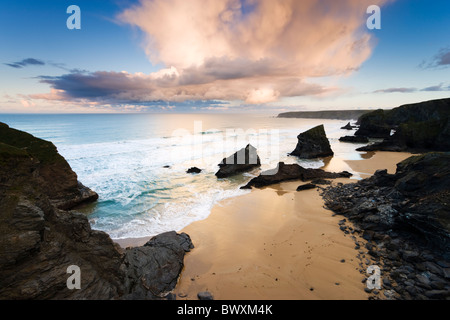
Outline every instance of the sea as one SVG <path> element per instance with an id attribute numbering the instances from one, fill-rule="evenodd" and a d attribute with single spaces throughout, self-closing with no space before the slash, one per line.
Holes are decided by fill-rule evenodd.
<path id="1" fill-rule="evenodd" d="M 330 164 L 320 160 L 303 160 L 287 155 L 296 148 L 298 134 L 323 123 L 335 155 L 332 168 L 338 170 L 349 170 L 344 161 L 362 159 L 362 153 L 356 152 L 357 144 L 339 143 L 339 137 L 353 133 L 340 129 L 349 121 L 316 119 L 286 119 L 266 114 L 0 114 L 0 121 L 12 127 L 32 134 L 37 137 L 51 141 L 77 174 L 78 180 L 99 194 L 99 201 L 79 209 L 87 215 L 93 229 L 105 231 L 114 239 L 137 238 L 151 236 L 172 230 L 179 231 L 195 221 L 206 219 L 215 205 L 220 205 L 223 200 L 243 195 L 252 191 L 239 189 L 252 178 L 267 170 L 275 168 L 279 162 L 297 163 L 307 168 L 320 168 Z M 218 179 L 215 175 L 223 158 L 228 157 L 249 144 L 257 148 L 262 164 L 261 168 L 229 179 Z M 186 174 L 187 170 L 193 166 L 202 169 L 201 174 Z"/>

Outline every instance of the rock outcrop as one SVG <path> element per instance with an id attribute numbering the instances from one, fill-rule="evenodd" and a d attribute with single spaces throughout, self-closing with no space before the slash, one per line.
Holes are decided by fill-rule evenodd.
<path id="1" fill-rule="evenodd" d="M 397 130 L 394 135 L 380 142 L 357 149 L 359 151 L 389 151 L 400 152 L 405 151 L 418 153 L 430 151 L 450 151 L 450 117 L 442 120 L 435 120 L 420 122 L 416 122 L 401 124 L 397 127 Z"/>
<path id="2" fill-rule="evenodd" d="M 193 168 L 189 168 L 187 171 L 188 174 L 199 174 L 203 171 L 202 170 L 196 167 L 191 167 Z"/>
<path id="3" fill-rule="evenodd" d="M 321 169 L 308 169 L 304 168 L 297 164 L 287 164 L 280 162 L 277 168 L 264 172 L 259 176 L 251 180 L 246 186 L 242 187 L 242 189 L 249 189 L 253 187 L 260 188 L 271 185 L 280 183 L 282 182 L 300 180 L 306 182 L 315 179 L 326 179 L 345 178 L 349 178 L 353 175 L 346 171 L 338 173 L 327 172 Z"/>
<path id="4" fill-rule="evenodd" d="M 252 170 L 261 166 L 261 162 L 259 157 L 257 153 L 257 149 L 249 144 L 244 148 L 240 150 L 231 156 L 222 160 L 222 161 L 219 165 L 220 168 L 216 175 L 219 178 L 225 178 L 229 177 L 245 172 Z"/>
<path id="5" fill-rule="evenodd" d="M 325 188 L 323 195 L 327 207 L 337 213 L 343 215 L 353 223 L 353 228 L 341 224 L 341 229 L 348 233 L 359 232 L 368 243 L 366 244 L 357 243 L 358 247 L 366 246 L 370 257 L 376 261 L 372 264 L 383 265 L 384 275 L 384 288 L 392 297 L 400 299 L 444 299 L 450 297 L 450 204 L 448 200 L 450 196 L 450 153 L 428 153 L 423 155 L 412 157 L 398 164 L 396 174 L 388 174 L 386 170 L 378 171 L 370 178 L 351 184 Z"/>
<path id="6" fill-rule="evenodd" d="M 348 130 L 350 131 L 354 129 L 355 127 L 351 125 L 351 122 L 347 122 L 349 123 L 345 126 L 340 128 L 343 130 Z"/>
<path id="7" fill-rule="evenodd" d="M 154 237 L 142 251 L 138 248 L 123 250 L 104 232 L 92 230 L 86 216 L 78 212 L 62 210 L 97 198 L 92 191 L 78 183 L 77 177 L 63 157 L 59 155 L 53 144 L 0 124 L 0 246 L 0 299 L 125 299 L 129 298 L 144 299 L 159 299 L 172 289 L 183 262 L 184 252 L 189 251 L 192 245 L 188 236 L 173 233 Z M 81 290 L 67 288 L 67 280 L 71 275 L 66 272 L 69 266 L 78 266 L 80 270 Z"/>
<path id="8" fill-rule="evenodd" d="M 344 136 L 346 137 L 342 137 L 338 140 L 341 142 L 356 143 L 368 143 L 369 141 L 370 140 L 366 137 L 362 136 Z"/>
<path id="9" fill-rule="evenodd" d="M 450 151 L 450 98 L 402 106 L 389 111 L 379 110 L 362 116 L 359 120 L 360 124 L 360 128 L 355 134 L 359 136 L 365 136 L 375 138 L 385 138 L 383 142 L 368 146 L 359 150 L 362 151 L 374 151 L 378 150 L 389 151 L 406 151 L 417 152 L 440 151 Z M 395 134 L 391 136 L 391 130 L 395 130 Z"/>
<path id="10" fill-rule="evenodd" d="M 298 192 L 302 191 L 309 190 L 317 188 L 317 185 L 316 185 L 312 183 L 307 183 L 309 184 L 300 185 L 302 186 L 297 187 L 296 191 Z"/>
<path id="11" fill-rule="evenodd" d="M 380 109 L 367 114 L 361 116 L 358 121 L 360 125 L 359 129 L 355 133 L 356 136 L 363 136 L 371 138 L 388 138 L 391 134 L 391 126 L 387 124 L 386 119 L 386 115 L 385 111 Z"/>
<path id="12" fill-rule="evenodd" d="M 164 298 L 175 288 L 180 274 L 183 268 L 183 262 L 185 253 L 190 251 L 193 247 L 190 237 L 186 233 L 178 234 L 175 232 L 168 232 L 153 238 L 142 247 L 128 249 L 125 253 L 124 263 L 122 265 L 125 275 L 124 285 L 127 291 L 122 299 L 147 299 Z"/>
<path id="13" fill-rule="evenodd" d="M 35 137 L 25 132 L 14 129 L 3 123 L 0 123 L 0 142 L 18 149 L 25 152 L 34 161 L 35 175 L 43 192 L 48 195 L 50 202 L 59 208 L 65 210 L 70 209 L 84 202 L 94 201 L 98 198 L 97 194 L 81 184 L 77 179 L 77 175 L 72 170 L 67 162 L 57 151 L 56 147 L 50 142 Z"/>
<path id="14" fill-rule="evenodd" d="M 305 132 L 300 134 L 297 138 L 298 138 L 298 142 L 296 148 L 290 155 L 296 156 L 300 158 L 308 159 L 333 156 L 335 154 L 332 150 L 323 125 L 320 125 Z"/>

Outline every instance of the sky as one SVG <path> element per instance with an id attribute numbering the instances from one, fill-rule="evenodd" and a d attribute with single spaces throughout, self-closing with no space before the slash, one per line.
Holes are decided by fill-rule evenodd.
<path id="1" fill-rule="evenodd" d="M 3 0 L 0 9 L 0 113 L 92 113 L 115 112 L 162 112 L 181 113 L 226 112 L 230 113 L 247 112 L 274 113 L 289 111 L 393 108 L 404 104 L 450 97 L 450 1 L 446 0 L 134 0 Z M 371 4 L 380 7 L 381 29 L 368 29 L 367 22 L 374 13 L 366 11 Z M 66 10 L 71 4 L 80 7 L 80 29 L 68 29 L 67 22 L 74 13 Z"/>

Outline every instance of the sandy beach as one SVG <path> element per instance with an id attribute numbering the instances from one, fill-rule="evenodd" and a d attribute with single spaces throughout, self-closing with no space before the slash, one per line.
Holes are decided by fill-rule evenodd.
<path id="1" fill-rule="evenodd" d="M 185 257 L 185 267 L 175 290 L 178 299 L 197 299 L 197 292 L 210 291 L 217 300 L 257 300 L 261 299 L 278 300 L 363 300 L 368 298 L 362 281 L 366 276 L 361 273 L 354 242 L 349 235 L 344 234 L 339 228 L 339 222 L 342 218 L 325 209 L 323 202 L 318 190 L 312 190 L 297 192 L 296 188 L 303 182 L 288 182 L 258 190 L 254 190 L 249 194 L 224 201 L 214 207 L 209 217 L 205 220 L 193 223 L 181 231 L 190 235 L 196 248 Z M 345 168 L 357 173 L 356 177 L 367 177 L 379 169 L 385 169 L 394 174 L 397 163 L 412 155 L 408 153 L 377 152 L 367 155 L 364 160 L 344 161 L 335 158 L 328 162 L 324 169 L 330 171 Z M 120 240 L 116 241 L 123 247 L 143 245 L 148 238 Z M 342 183 L 355 182 L 355 179 L 338 179 L 333 183 Z"/>

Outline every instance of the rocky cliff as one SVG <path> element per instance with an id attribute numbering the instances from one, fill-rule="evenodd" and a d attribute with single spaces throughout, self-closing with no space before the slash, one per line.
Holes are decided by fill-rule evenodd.
<path id="1" fill-rule="evenodd" d="M 388 291 L 389 296 L 401 299 L 445 299 L 450 297 L 450 205 L 448 201 L 450 194 L 450 153 L 428 153 L 423 155 L 412 157 L 398 164 L 396 174 L 387 174 L 387 170 L 377 171 L 373 177 L 352 184 L 330 187 L 324 190 L 323 195 L 327 207 L 335 212 L 344 216 L 353 223 L 353 227 L 345 226 L 346 218 L 342 224 L 341 229 L 348 233 L 360 232 L 367 243 L 368 254 L 379 266 L 383 265 L 383 288 Z M 358 248 L 364 244 L 357 243 Z"/>
<path id="2" fill-rule="evenodd" d="M 373 138 L 385 138 L 384 142 L 359 149 L 361 151 L 373 151 L 377 150 L 390 151 L 410 151 L 414 152 L 439 151 L 450 151 L 450 125 L 449 121 L 450 113 L 450 99 L 435 100 L 402 106 L 388 111 L 380 110 L 364 115 L 359 120 L 360 128 L 354 135 L 361 136 L 365 136 Z M 392 137 L 391 135 L 392 129 L 396 131 Z"/>
<path id="3" fill-rule="evenodd" d="M 23 152 L 22 156 L 26 157 L 28 155 L 29 160 L 33 163 L 33 171 L 34 177 L 39 185 L 41 191 L 47 195 L 51 203 L 60 209 L 70 209 L 84 202 L 94 201 L 98 198 L 97 194 L 84 186 L 77 180 L 77 175 L 72 170 L 67 162 L 57 151 L 56 147 L 50 142 L 35 137 L 25 132 L 14 129 L 3 123 L 0 123 L 0 142 L 12 148 L 16 148 L 18 152 Z M 16 172 L 16 174 L 23 176 L 25 172 Z M 8 167 L 8 163 L 4 163 L 4 167 Z M 8 157 L 7 151 L 3 156 Z"/>
<path id="4" fill-rule="evenodd" d="M 308 111 L 288 112 L 279 114 L 277 118 L 294 118 L 315 119 L 327 119 L 346 120 L 357 119 L 364 114 L 371 112 L 373 110 L 332 110 L 330 111 Z"/>
<path id="5" fill-rule="evenodd" d="M 123 250 L 114 243 L 106 233 L 92 230 L 85 215 L 67 210 L 81 203 L 97 199 L 98 195 L 77 181 L 77 177 L 63 157 L 59 155 L 55 146 L 51 143 L 34 137 L 26 133 L 10 128 L 4 124 L 0 125 L 0 299 L 159 299 L 173 289 L 183 265 L 183 255 L 193 247 L 189 237 L 184 234 L 179 235 L 174 232 L 161 235 L 154 238 L 145 247 Z M 79 266 L 81 273 L 81 290 L 67 288 L 67 280 L 71 274 L 67 274 L 67 268 L 72 265 Z"/>

